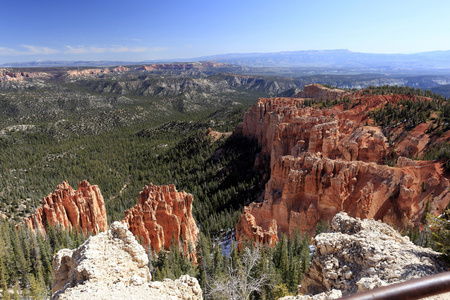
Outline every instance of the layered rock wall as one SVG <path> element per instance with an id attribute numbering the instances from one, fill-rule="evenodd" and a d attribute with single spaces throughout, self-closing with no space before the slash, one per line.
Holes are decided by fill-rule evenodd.
<path id="1" fill-rule="evenodd" d="M 107 218 L 104 200 L 99 188 L 95 185 L 91 185 L 85 179 L 79 183 L 77 190 L 74 190 L 66 181 L 60 184 L 55 191 L 43 199 L 43 203 L 41 207 L 37 209 L 33 215 L 25 219 L 22 223 L 27 227 L 42 234 L 46 233 L 46 228 L 47 224 L 52 225 L 59 225 L 67 229 L 77 228 L 83 230 L 84 233 L 91 232 L 95 234 L 107 230 Z"/>
<path id="2" fill-rule="evenodd" d="M 258 161 L 264 163 L 270 167 L 270 180 L 266 183 L 263 203 L 252 204 L 245 210 L 236 227 L 236 237 L 263 240 L 260 236 L 271 236 L 271 240 L 275 239 L 269 228 L 270 224 L 276 222 L 278 232 L 291 233 L 296 228 L 312 234 L 317 223 L 321 220 L 330 221 L 336 212 L 345 211 L 355 217 L 383 220 L 400 228 L 409 225 L 419 226 L 426 208 L 431 208 L 431 213 L 440 215 L 450 201 L 449 181 L 443 170 L 442 161 L 414 161 L 400 156 L 396 167 L 387 166 L 383 162 L 394 153 L 402 154 L 405 149 L 412 149 L 414 145 L 403 145 L 417 138 L 408 138 L 408 131 L 399 135 L 398 147 L 390 145 L 381 128 L 372 126 L 366 112 L 378 108 L 388 102 L 396 103 L 403 99 L 412 99 L 410 95 L 387 95 L 383 96 L 361 95 L 333 91 L 316 85 L 306 86 L 302 95 L 316 99 L 325 96 L 331 100 L 346 96 L 354 101 L 344 109 L 344 104 L 338 101 L 336 105 L 330 108 L 305 107 L 303 98 L 282 98 L 260 99 L 245 116 L 242 125 L 234 132 L 257 138 L 262 148 Z M 426 140 L 428 135 L 422 132 L 420 139 Z"/>
<path id="3" fill-rule="evenodd" d="M 161 249 L 169 250 L 173 238 L 178 242 L 182 242 L 185 252 L 195 259 L 195 247 L 199 231 L 192 214 L 192 206 L 193 196 L 185 192 L 178 192 L 174 185 L 157 186 L 150 184 L 143 189 L 139 196 L 139 203 L 125 212 L 124 223 L 127 223 L 130 230 L 136 236 L 142 238 L 142 244 L 146 246 L 149 245 L 152 251 L 158 252 Z"/>

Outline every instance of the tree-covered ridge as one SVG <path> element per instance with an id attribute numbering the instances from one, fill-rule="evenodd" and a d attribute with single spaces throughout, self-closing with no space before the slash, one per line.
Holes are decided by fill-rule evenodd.
<path id="1" fill-rule="evenodd" d="M 371 111 L 369 112 L 369 116 L 374 120 L 377 125 L 384 128 L 395 127 L 401 124 L 407 129 L 411 129 L 422 123 L 427 122 L 430 118 L 432 111 L 436 111 L 439 109 L 436 102 L 432 101 L 417 101 L 409 99 L 404 99 L 394 104 L 387 102 L 385 106 L 377 110 Z M 440 123 L 440 119 L 438 117 L 438 124 Z"/>
<path id="2" fill-rule="evenodd" d="M 360 102 L 356 101 L 352 101 L 349 97 L 345 97 L 341 98 L 332 100 L 328 99 L 306 99 L 301 103 L 301 107 L 306 107 L 325 108 L 329 108 L 339 104 L 343 104 L 343 109 L 345 110 L 350 108 L 360 103 Z"/>
<path id="3" fill-rule="evenodd" d="M 441 101 L 446 101 L 446 98 L 440 95 L 429 90 L 424 90 L 417 88 L 407 86 L 387 85 L 381 86 L 369 86 L 366 88 L 361 90 L 361 95 L 386 95 L 390 94 L 401 95 L 409 95 L 426 97 L 435 99 Z"/>
<path id="4" fill-rule="evenodd" d="M 403 124 L 405 129 L 412 129 L 421 123 L 425 123 L 428 121 L 432 121 L 427 131 L 438 136 L 450 129 L 449 123 L 450 119 L 450 104 L 446 98 L 428 90 L 424 91 L 406 86 L 389 86 L 375 87 L 371 86 L 359 92 L 363 95 L 404 95 L 405 97 L 399 101 L 395 102 L 388 102 L 381 108 L 368 112 L 369 117 L 373 119 L 376 125 L 381 126 L 385 129 L 395 127 Z"/>

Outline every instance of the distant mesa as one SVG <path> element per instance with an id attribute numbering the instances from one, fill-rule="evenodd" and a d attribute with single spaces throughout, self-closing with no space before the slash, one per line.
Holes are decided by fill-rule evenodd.
<path id="1" fill-rule="evenodd" d="M 131 68 L 123 66 L 119 66 L 111 68 L 89 68 L 83 67 L 75 69 L 64 71 L 65 76 L 72 79 L 81 78 L 95 78 L 107 74 L 124 73 L 132 71 L 157 71 L 162 70 L 166 71 L 175 70 L 199 70 L 211 68 L 218 68 L 227 66 L 229 65 L 222 63 L 210 62 L 179 63 L 169 63 L 159 64 L 143 65 Z M 26 79 L 32 79 L 36 78 L 47 79 L 57 78 L 61 74 L 52 74 L 44 72 L 35 72 L 31 71 L 25 72 L 17 72 L 6 69 L 0 69 L 0 82 L 20 82 Z"/>
<path id="2" fill-rule="evenodd" d="M 48 78 L 52 76 L 47 73 L 43 72 L 14 72 L 3 69 L 0 69 L 0 82 L 14 81 L 18 82 L 22 81 L 27 78 Z"/>
<path id="3" fill-rule="evenodd" d="M 190 70 L 197 69 L 210 68 L 214 68 L 226 66 L 226 64 L 213 62 L 209 62 L 205 62 L 183 63 L 172 63 L 160 64 L 144 65 L 136 68 L 136 70 L 142 70 L 146 71 L 157 70 Z"/>
<path id="4" fill-rule="evenodd" d="M 65 181 L 59 185 L 55 191 L 43 199 L 43 203 L 41 207 L 37 209 L 33 215 L 25 219 L 22 224 L 34 231 L 45 235 L 48 224 L 54 226 L 59 225 L 66 229 L 81 229 L 85 234 L 89 232 L 96 234 L 107 229 L 107 219 L 105 205 L 103 197 L 97 185 L 91 185 L 88 181 L 84 180 L 79 183 L 77 191 L 75 190 Z"/>
<path id="5" fill-rule="evenodd" d="M 111 69 L 107 68 L 101 69 L 91 69 L 71 70 L 67 71 L 67 75 L 70 77 L 93 77 L 100 74 L 117 73 L 126 72 L 130 70 L 129 68 L 121 66 L 116 67 Z"/>
<path id="6" fill-rule="evenodd" d="M 170 70 L 196 70 L 210 68 L 214 68 L 226 66 L 227 65 L 222 63 L 208 62 L 196 62 L 194 63 L 172 63 L 160 64 L 144 65 L 136 67 L 132 69 L 123 66 L 119 66 L 114 68 L 96 68 L 84 69 L 70 70 L 66 73 L 68 77 L 96 77 L 103 74 L 120 73 L 128 72 L 132 70 L 141 71 L 147 71 Z"/>
<path id="7" fill-rule="evenodd" d="M 360 92 L 351 93 L 314 84 L 307 86 L 294 98 L 260 98 L 245 116 L 243 122 L 234 132 L 257 139 L 262 148 L 257 160 L 259 167 L 263 166 L 270 171 L 270 178 L 265 187 L 264 200 L 260 203 L 253 203 L 246 207 L 236 227 L 236 238 L 241 241 L 248 239 L 271 243 L 278 238 L 273 232 L 290 234 L 297 229 L 312 234 L 320 219 L 329 222 L 336 213 L 344 211 L 353 217 L 374 218 L 399 228 L 406 226 L 420 226 L 426 210 L 435 215 L 441 214 L 450 201 L 449 180 L 444 172 L 442 161 L 414 161 L 403 156 L 416 156 L 424 151 L 432 138 L 425 132 L 428 125 L 424 123 L 409 132 L 401 126 L 394 132 L 397 136 L 395 145 L 391 145 L 380 127 L 374 126 L 366 112 L 382 107 L 388 102 L 395 104 L 404 99 L 415 101 L 428 101 L 423 97 L 408 95 L 364 95 Z M 327 108 L 316 105 L 304 105 L 306 100 L 328 99 L 332 105 Z M 395 167 L 387 166 L 384 161 L 394 153 L 398 157 Z"/>

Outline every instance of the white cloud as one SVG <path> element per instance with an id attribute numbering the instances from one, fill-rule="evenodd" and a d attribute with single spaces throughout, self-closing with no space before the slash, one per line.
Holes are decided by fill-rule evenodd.
<path id="1" fill-rule="evenodd" d="M 0 47 L 0 55 L 18 55 L 14 53 L 17 53 L 17 51 L 13 49 L 5 47 Z"/>
<path id="2" fill-rule="evenodd" d="M 150 51 L 153 52 L 158 52 L 163 51 L 167 48 L 159 47 L 151 48 L 151 49 L 144 47 L 128 47 L 119 45 L 103 46 L 72 46 L 68 45 L 60 49 L 56 49 L 48 47 L 42 46 L 36 46 L 32 45 L 22 44 L 20 49 L 9 48 L 0 46 L 0 56 L 9 56 L 32 55 L 48 55 L 57 53 L 72 54 L 85 54 L 108 53 L 137 53 Z"/>
<path id="3" fill-rule="evenodd" d="M 77 46 L 75 47 L 66 45 L 64 53 L 69 54 L 76 54 L 99 53 L 114 53 L 137 52 L 143 52 L 148 51 L 148 49 L 144 47 L 136 47 L 114 46 L 107 46 L 103 47 L 93 46 Z"/>
<path id="4" fill-rule="evenodd" d="M 28 54 L 52 54 L 60 52 L 59 50 L 46 47 L 39 46 L 25 45 L 25 44 L 21 46 L 29 50 L 28 51 L 24 51 Z"/>
<path id="5" fill-rule="evenodd" d="M 151 50 L 149 51 L 156 52 L 162 52 L 167 50 L 169 48 L 165 47 L 154 47 L 148 50 Z"/>
<path id="6" fill-rule="evenodd" d="M 0 47 L 0 55 L 8 55 L 13 56 L 26 55 L 47 54 L 52 54 L 60 52 L 59 50 L 47 47 L 28 45 L 24 44 L 20 46 L 25 49 L 24 50 L 20 50 L 11 48 L 4 47 Z"/>

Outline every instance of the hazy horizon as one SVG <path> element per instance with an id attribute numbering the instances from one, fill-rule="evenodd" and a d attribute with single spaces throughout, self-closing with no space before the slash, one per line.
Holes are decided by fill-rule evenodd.
<path id="1" fill-rule="evenodd" d="M 446 14 L 450 9 L 450 2 L 439 0 L 426 3 L 422 1 L 330 1 L 293 1 L 283 0 L 275 3 L 267 0 L 255 1 L 240 1 L 232 0 L 225 2 L 197 1 L 104 1 L 66 1 L 62 2 L 25 0 L 20 2 L 12 1 L 3 2 L 3 24 L 0 28 L 0 64 L 33 61 L 121 61 L 138 62 L 148 60 L 184 59 L 238 53 L 272 53 L 288 51 L 301 51 L 347 49 L 353 52 L 365 53 L 406 54 L 450 50 L 450 23 L 441 21 L 447 18 Z"/>

